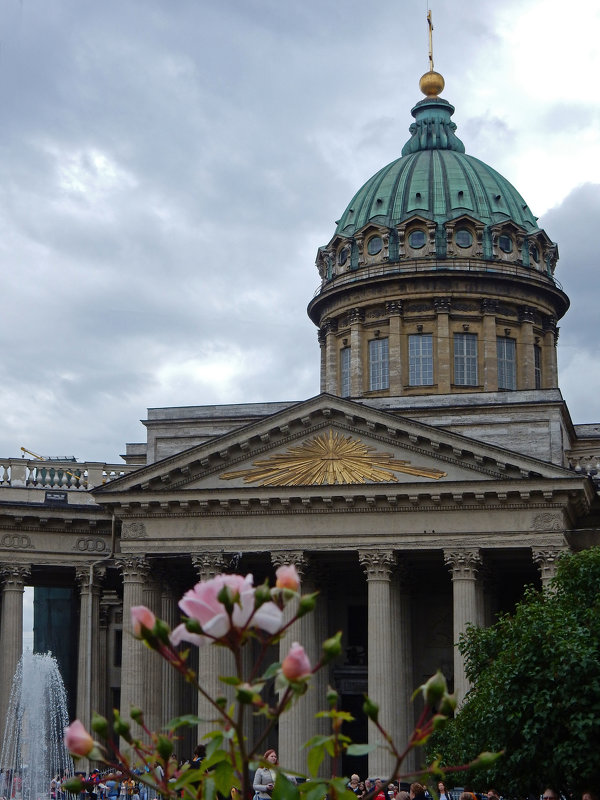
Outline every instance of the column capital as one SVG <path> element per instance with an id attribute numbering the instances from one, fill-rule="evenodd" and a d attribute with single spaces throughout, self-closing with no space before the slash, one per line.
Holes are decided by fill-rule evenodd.
<path id="1" fill-rule="evenodd" d="M 75 567 L 75 577 L 81 592 L 87 591 L 89 586 L 90 570 L 89 566 L 80 565 L 80 566 Z M 106 566 L 93 566 L 93 582 L 92 584 L 94 588 L 99 588 L 99 583 L 106 575 Z"/>
<path id="2" fill-rule="evenodd" d="M 463 579 L 470 580 L 474 580 L 477 576 L 478 571 L 482 565 L 482 561 L 479 549 L 462 549 L 460 550 L 444 550 L 444 563 L 449 567 L 452 572 L 452 580 Z"/>
<path id="3" fill-rule="evenodd" d="M 539 570 L 542 582 L 545 583 L 553 578 L 556 572 L 557 561 L 564 552 L 568 552 L 566 547 L 546 547 L 540 548 L 532 547 L 532 558 Z"/>
<path id="4" fill-rule="evenodd" d="M 0 566 L 0 579 L 4 589 L 21 591 L 24 587 L 25 580 L 30 576 L 31 568 L 30 564 L 24 564 L 2 563 Z"/>
<path id="5" fill-rule="evenodd" d="M 385 308 L 388 315 L 403 315 L 403 304 L 401 300 L 395 300 L 393 301 L 387 302 Z"/>
<path id="6" fill-rule="evenodd" d="M 365 318 L 365 313 L 364 309 L 357 307 L 350 309 L 348 316 L 350 325 L 355 324 L 362 323 Z"/>
<path id="7" fill-rule="evenodd" d="M 321 329 L 324 332 L 325 336 L 329 335 L 331 333 L 336 333 L 338 329 L 338 323 L 337 319 L 327 319 L 324 323 Z"/>
<path id="8" fill-rule="evenodd" d="M 434 308 L 437 314 L 449 314 L 451 307 L 451 297 L 434 297 L 433 302 Z"/>
<path id="9" fill-rule="evenodd" d="M 535 319 L 535 308 L 528 306 L 521 306 L 518 308 L 519 316 L 519 320 L 521 323 L 525 322 L 530 323 L 534 323 Z"/>
<path id="10" fill-rule="evenodd" d="M 296 569 L 301 578 L 303 577 L 309 565 L 309 559 L 307 555 L 304 551 L 271 551 L 271 560 L 273 567 L 277 568 L 286 565 L 293 565 Z"/>
<path id="11" fill-rule="evenodd" d="M 395 557 L 393 551 L 367 550 L 361 550 L 358 552 L 359 562 L 365 573 L 367 581 L 374 580 L 390 580 L 392 572 L 396 563 Z"/>
<path id="12" fill-rule="evenodd" d="M 481 302 L 481 310 L 482 314 L 496 314 L 498 307 L 498 300 L 489 298 L 484 298 Z"/>
<path id="13" fill-rule="evenodd" d="M 116 566 L 121 570 L 122 576 L 124 582 L 145 582 L 150 572 L 150 565 L 147 559 L 143 556 L 122 556 L 116 562 Z"/>
<path id="14" fill-rule="evenodd" d="M 200 580 L 209 580 L 224 572 L 226 565 L 226 561 L 223 553 L 219 552 L 215 553 L 207 552 L 202 553 L 191 553 L 191 560 L 193 565 Z"/>

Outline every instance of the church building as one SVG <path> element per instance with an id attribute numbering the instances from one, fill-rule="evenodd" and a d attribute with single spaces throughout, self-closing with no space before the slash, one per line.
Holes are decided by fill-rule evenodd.
<path id="1" fill-rule="evenodd" d="M 21 622 L 24 585 L 64 591 L 71 625 L 72 712 L 89 725 L 91 708 L 106 714 L 113 706 L 141 705 L 150 727 L 198 707 L 195 695 L 130 635 L 130 607 L 143 603 L 174 625 L 178 620 L 177 599 L 197 581 L 224 572 L 253 573 L 257 584 L 282 564 L 296 564 L 306 592 L 320 590 L 316 612 L 299 620 L 281 648 L 297 639 L 316 661 L 322 640 L 341 629 L 344 654 L 319 678 L 292 714 L 281 719 L 275 745 L 282 764 L 293 771 L 306 769 L 301 744 L 318 731 L 313 715 L 323 706 L 327 683 L 339 690 L 342 706 L 357 716 L 350 733 L 356 741 L 376 740 L 361 711 L 365 692 L 380 704 L 382 724 L 401 742 L 415 723 L 412 690 L 440 667 L 461 700 L 469 688 L 456 642 L 468 625 L 491 625 L 498 613 L 512 610 L 527 585 L 544 586 L 551 579 L 560 553 L 597 544 L 599 512 L 595 464 L 600 444 L 600 425 L 574 425 L 559 388 L 556 351 L 559 324 L 570 303 L 555 276 L 559 250 L 518 191 L 494 169 L 466 152 L 452 119 L 455 108 L 442 97 L 444 78 L 432 70 L 420 80 L 424 98 L 413 107 L 410 135 L 398 159 L 381 169 L 360 188 L 342 212 L 331 239 L 316 252 L 321 286 L 307 307 L 319 334 L 320 394 L 301 401 L 148 409 L 146 443 L 129 445 L 122 465 L 3 459 L 0 471 L 0 574 L 3 583 L 0 628 L 0 719 L 4 719 L 8 689 L 22 646 Z M 196 655 L 199 676 L 213 693 L 228 668 L 222 649 L 206 647 Z M 343 765 L 364 775 L 385 775 L 390 758 L 376 749 L 367 758 Z M 180 755 L 189 756 L 195 740 L 182 741 Z M 258 735 L 262 722 L 249 722 L 248 736 Z"/>

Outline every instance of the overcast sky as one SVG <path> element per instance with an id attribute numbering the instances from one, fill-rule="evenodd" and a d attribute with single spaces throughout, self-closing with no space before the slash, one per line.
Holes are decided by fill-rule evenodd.
<path id="1" fill-rule="evenodd" d="M 4 0 L 0 5 L 0 214 L 1 305 L 0 456 L 17 456 L 21 445 L 46 456 L 76 455 L 80 460 L 118 461 L 126 442 L 144 441 L 146 407 L 304 399 L 319 393 L 317 332 L 304 311 L 319 281 L 313 260 L 356 190 L 379 168 L 399 156 L 411 122 L 410 108 L 421 98 L 417 80 L 427 68 L 426 0 L 176 0 Z M 594 238 L 600 229 L 600 103 L 596 85 L 600 71 L 600 7 L 597 0 L 566 4 L 557 0 L 430 0 L 435 26 L 435 66 L 447 79 L 443 96 L 456 106 L 454 118 L 467 151 L 495 167 L 517 187 L 560 250 L 557 277 L 571 298 L 572 308 L 561 324 L 559 351 L 561 386 L 575 422 L 600 421 L 600 354 L 598 346 L 598 249 Z"/>

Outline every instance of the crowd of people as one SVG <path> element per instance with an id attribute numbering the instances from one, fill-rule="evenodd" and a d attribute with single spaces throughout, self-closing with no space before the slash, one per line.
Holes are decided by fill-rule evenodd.
<path id="1" fill-rule="evenodd" d="M 157 792 L 140 780 L 124 775 L 119 776 L 114 773 L 101 773 L 97 768 L 86 775 L 78 772 L 87 782 L 89 787 L 79 800 L 157 800 Z M 417 782 L 411 784 L 387 783 L 378 778 L 361 779 L 358 774 L 352 774 L 347 786 L 359 799 L 370 797 L 374 800 L 436 800 L 425 786 Z M 254 800 L 270 800 L 278 772 L 278 758 L 275 750 L 269 748 L 263 756 L 264 767 L 257 768 L 253 778 Z M 505 800 L 496 788 L 490 788 L 485 792 L 472 791 L 466 788 L 451 788 L 441 781 L 437 785 L 438 800 Z M 600 800 L 595 791 L 585 790 L 580 797 L 572 796 L 566 797 L 551 787 L 547 787 L 537 795 L 521 800 Z M 50 791 L 51 800 L 73 800 L 63 788 L 63 783 L 69 776 L 57 776 L 51 780 Z M 199 745 L 189 761 L 190 767 L 198 767 L 205 756 L 205 746 Z M 142 777 L 139 769 L 136 774 Z M 293 776 L 286 776 L 294 781 Z M 155 769 L 161 770 L 158 764 Z"/>

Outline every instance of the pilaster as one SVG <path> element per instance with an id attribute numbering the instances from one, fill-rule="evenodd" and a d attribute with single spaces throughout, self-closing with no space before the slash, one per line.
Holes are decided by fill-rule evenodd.
<path id="1" fill-rule="evenodd" d="M 362 345 L 363 333 L 364 311 L 358 308 L 354 308 L 350 313 L 350 389 L 352 397 L 359 397 L 364 394 L 363 371 L 363 349 Z"/>
<path id="2" fill-rule="evenodd" d="M 379 720 L 383 728 L 389 732 L 393 730 L 395 715 L 397 711 L 392 700 L 395 694 L 393 688 L 396 682 L 394 656 L 392 649 L 392 618 L 391 577 L 395 559 L 392 551 L 368 550 L 360 550 L 359 561 L 366 575 L 368 590 L 368 696 L 379 705 Z M 377 746 L 369 755 L 369 774 L 375 776 L 388 776 L 393 766 L 392 756 L 386 751 L 383 738 L 374 725 L 370 724 L 368 730 L 368 742 Z"/>
<path id="3" fill-rule="evenodd" d="M 517 347 L 517 357 L 518 377 L 517 388 L 526 390 L 535 389 L 535 367 L 534 344 L 534 333 L 533 329 L 534 319 L 534 309 L 527 306 L 519 308 L 519 314 L 521 326 L 520 331 L 520 338 Z"/>
<path id="4" fill-rule="evenodd" d="M 336 336 L 338 325 L 336 320 L 327 320 L 323 327 L 326 337 L 326 370 L 325 391 L 333 395 L 339 395 L 338 382 L 338 357 L 337 336 Z"/>
<path id="5" fill-rule="evenodd" d="M 484 389 L 487 391 L 498 391 L 497 341 L 496 326 L 497 300 L 489 299 L 485 298 L 481 303 L 481 308 L 483 319 L 483 363 Z"/>
<path id="6" fill-rule="evenodd" d="M 389 370 L 390 392 L 390 396 L 400 396 L 403 392 L 403 370 L 401 341 L 402 337 L 402 305 L 401 301 L 394 301 L 386 304 L 386 311 L 389 316 Z"/>
<path id="7" fill-rule="evenodd" d="M 483 610 L 480 606 L 481 597 L 477 587 L 477 573 L 482 562 L 478 549 L 466 550 L 444 551 L 444 562 L 451 569 L 453 592 L 453 628 L 454 650 L 454 688 L 458 704 L 460 705 L 470 687 L 465 674 L 464 660 L 456 647 L 460 637 L 466 630 L 469 625 L 482 625 Z"/>
<path id="8" fill-rule="evenodd" d="M 450 393 L 451 387 L 451 349 L 449 322 L 450 308 L 450 298 L 442 297 L 434 298 L 434 305 L 437 317 L 437 338 L 436 347 L 437 357 L 434 366 L 434 374 L 437 374 L 438 392 L 442 394 Z"/>

